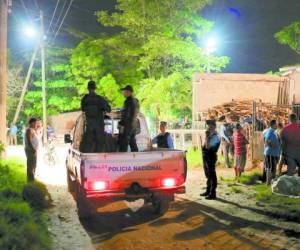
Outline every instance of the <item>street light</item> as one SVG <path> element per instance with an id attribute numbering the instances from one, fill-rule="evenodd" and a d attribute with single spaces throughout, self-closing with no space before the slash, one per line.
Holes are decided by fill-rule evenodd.
<path id="1" fill-rule="evenodd" d="M 45 65 L 45 39 L 46 39 L 44 31 L 44 26 L 43 13 L 41 10 L 39 19 L 40 23 L 40 31 L 38 31 L 33 27 L 35 26 L 26 26 L 24 29 L 25 35 L 31 38 L 37 37 L 39 38 L 39 42 L 38 47 L 40 47 L 41 53 L 41 65 L 42 71 L 41 69 L 42 77 L 42 99 L 43 115 L 42 119 L 43 123 L 43 139 L 44 145 L 47 144 L 47 116 L 46 111 L 47 113 L 46 106 L 46 86 Z M 30 66 L 28 73 L 29 76 L 27 81 L 24 86 L 20 101 L 18 107 L 14 120 L 17 120 L 23 100 L 24 96 L 24 93 L 26 90 L 31 72 L 35 58 L 37 50 L 38 49 L 36 49 L 34 53 L 33 54 Z"/>
<path id="2" fill-rule="evenodd" d="M 205 47 L 205 52 L 209 55 L 215 52 L 217 48 L 217 42 L 216 38 L 212 37 L 210 37 L 206 40 Z"/>
<path id="3" fill-rule="evenodd" d="M 205 52 L 208 56 L 207 60 L 208 60 L 207 74 L 208 73 L 210 73 L 211 69 L 210 69 L 211 67 L 210 62 L 210 58 L 209 56 L 216 51 L 217 47 L 217 42 L 216 38 L 212 37 L 210 37 L 206 40 L 205 45 L 204 52 L 205 50 Z"/>
<path id="4" fill-rule="evenodd" d="M 35 28 L 31 26 L 28 26 L 24 28 L 24 32 L 27 37 L 32 38 L 36 37 L 38 33 Z"/>

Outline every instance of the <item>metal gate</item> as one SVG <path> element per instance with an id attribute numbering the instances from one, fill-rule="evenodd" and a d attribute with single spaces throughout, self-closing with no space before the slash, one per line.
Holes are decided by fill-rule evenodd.
<path id="1" fill-rule="evenodd" d="M 300 120 L 300 104 L 296 104 L 298 105 L 292 105 L 292 110 L 295 115 L 296 113 L 296 115 L 298 119 L 299 122 Z"/>

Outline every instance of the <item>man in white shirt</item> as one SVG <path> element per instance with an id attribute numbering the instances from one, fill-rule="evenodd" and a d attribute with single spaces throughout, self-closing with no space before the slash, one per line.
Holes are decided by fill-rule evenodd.
<path id="1" fill-rule="evenodd" d="M 24 138 L 25 142 L 25 150 L 27 161 L 27 178 L 28 182 L 30 182 L 34 181 L 37 159 L 37 152 L 39 145 L 39 139 L 37 135 L 37 131 L 38 120 L 35 118 L 30 118 L 29 122 L 29 126 L 26 130 Z"/>

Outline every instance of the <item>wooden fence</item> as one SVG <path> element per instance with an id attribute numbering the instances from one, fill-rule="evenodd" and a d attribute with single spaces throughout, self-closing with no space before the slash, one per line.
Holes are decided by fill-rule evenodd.
<path id="1" fill-rule="evenodd" d="M 201 144 L 201 137 L 203 141 L 205 137 L 205 130 L 191 129 L 175 129 L 173 130 L 169 130 L 167 131 L 171 134 L 174 141 L 174 148 L 182 150 L 186 150 L 191 147 L 196 147 L 200 148 Z M 262 132 L 254 131 L 250 130 L 246 132 L 249 133 L 247 137 L 248 137 L 250 142 L 250 146 L 248 154 L 248 159 L 252 161 L 261 161 L 264 159 L 263 154 L 264 145 L 262 136 Z"/>

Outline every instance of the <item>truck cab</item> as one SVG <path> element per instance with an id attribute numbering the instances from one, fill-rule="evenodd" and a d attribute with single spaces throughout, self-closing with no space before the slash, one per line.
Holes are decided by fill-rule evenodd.
<path id="1" fill-rule="evenodd" d="M 120 117 L 120 112 L 114 111 L 106 116 L 105 125 L 107 152 L 103 153 L 84 153 L 79 151 L 81 141 L 85 127 L 85 118 L 84 113 L 79 116 L 71 135 L 65 135 L 65 142 L 71 144 L 68 153 L 66 164 L 68 187 L 69 191 L 74 193 L 74 196 L 77 203 L 79 217 L 89 217 L 96 213 L 98 207 L 104 206 L 112 202 L 122 200 L 133 201 L 139 199 L 144 199 L 145 203 L 152 203 L 154 212 L 162 214 L 167 210 L 170 202 L 174 200 L 174 194 L 180 194 L 185 193 L 185 188 L 184 184 L 186 179 L 187 169 L 186 156 L 184 151 L 155 148 L 152 148 L 150 135 L 144 115 L 139 113 L 138 118 L 140 127 L 139 132 L 136 136 L 139 152 L 117 152 L 118 124 Z"/>

